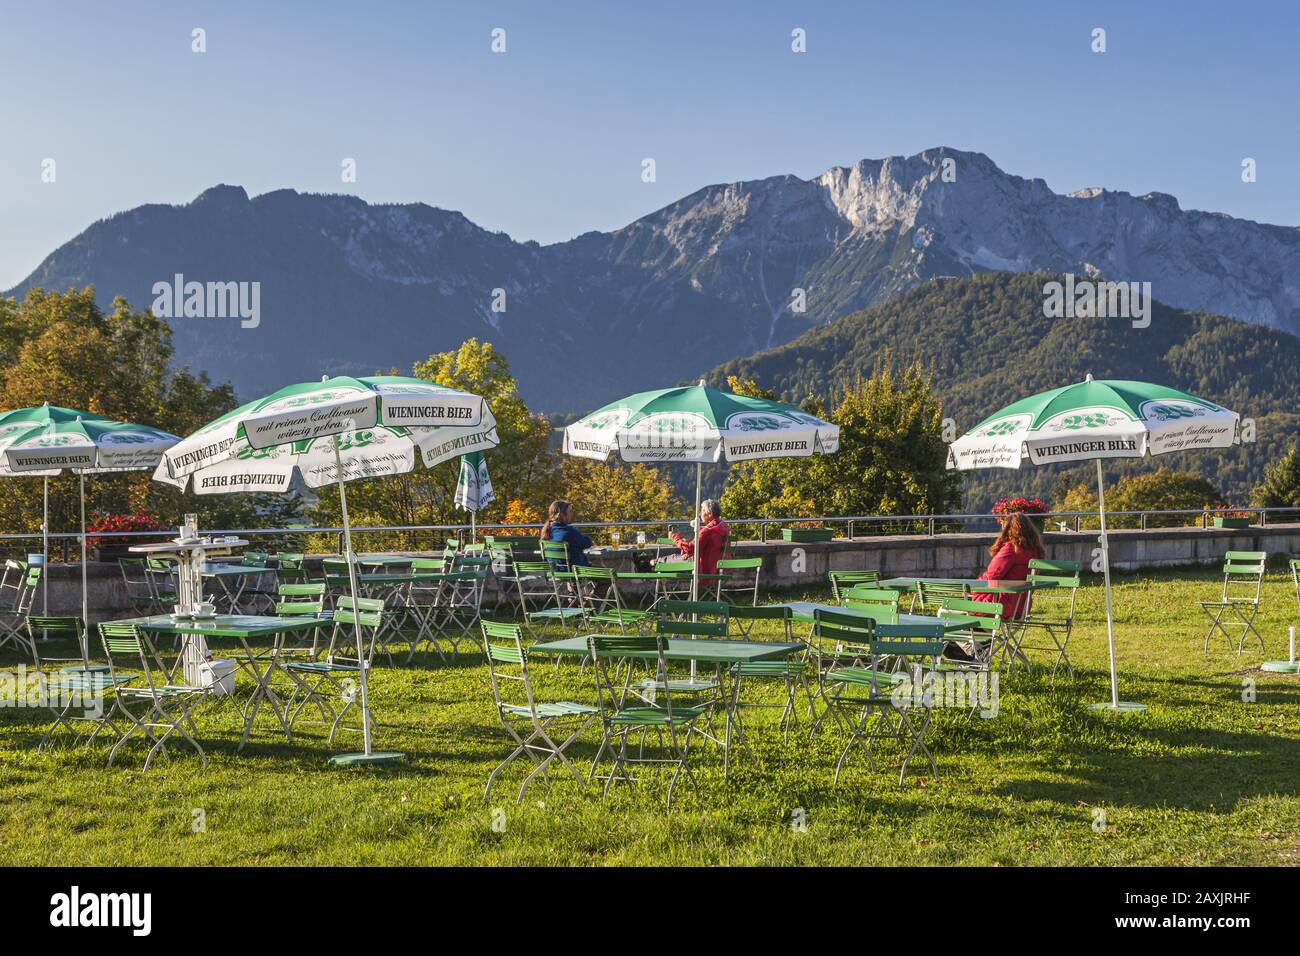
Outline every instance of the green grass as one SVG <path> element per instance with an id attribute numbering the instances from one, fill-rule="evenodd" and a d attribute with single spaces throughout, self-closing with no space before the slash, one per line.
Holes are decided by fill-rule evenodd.
<path id="1" fill-rule="evenodd" d="M 1280 864 L 1300 862 L 1300 678 L 1259 672 L 1260 660 L 1286 656 L 1286 626 L 1300 621 L 1290 577 L 1271 573 L 1259 622 L 1269 650 L 1202 654 L 1203 618 L 1196 601 L 1217 592 L 1217 577 L 1206 571 L 1119 576 L 1115 596 L 1122 697 L 1150 705 L 1143 715 L 1099 715 L 1086 705 L 1109 698 L 1102 592 L 1096 585 L 1083 590 L 1072 650 L 1078 676 L 1056 681 L 1017 673 L 1002 680 L 999 715 L 965 724 L 955 712 L 939 712 L 929 740 L 939 762 L 940 783 L 919 774 L 897 784 L 898 747 L 885 747 L 874 774 L 858 759 L 832 787 L 837 735 L 795 736 L 782 746 L 772 709 L 747 717 L 759 764 L 742 754 L 725 782 L 717 749 L 697 754 L 698 794 L 681 784 L 671 813 L 664 811 L 665 776 L 615 790 L 608 799 L 569 780 L 531 788 L 522 807 L 514 806 L 514 789 L 523 773 L 510 770 L 486 803 L 482 792 L 488 773 L 510 748 L 495 720 L 481 654 L 448 665 L 423 655 L 412 665 L 377 669 L 371 696 L 381 722 L 375 745 L 409 754 L 399 767 L 341 770 L 325 766 L 337 747 L 309 734 L 288 745 L 266 721 L 244 754 L 235 753 L 239 721 L 226 703 L 205 704 L 199 724 L 210 765 L 179 748 L 142 774 L 143 746 L 135 745 L 122 766 L 105 767 L 107 747 L 34 749 L 47 721 L 46 711 L 0 708 L 0 857 L 12 865 L 53 864 L 481 864 L 1086 864 Z M 591 700 L 591 672 L 570 664 L 535 668 L 542 697 Z M 595 728 L 574 754 L 586 762 L 594 752 Z M 797 808 L 806 815 L 806 830 L 795 833 L 790 818 Z M 192 832 L 193 810 L 204 811 L 207 832 Z M 493 808 L 504 810 L 504 830 L 493 830 Z M 1243 701 L 1244 682 L 1256 682 L 1255 701 Z M 1097 811 L 1105 811 L 1105 829 L 1094 828 Z"/>

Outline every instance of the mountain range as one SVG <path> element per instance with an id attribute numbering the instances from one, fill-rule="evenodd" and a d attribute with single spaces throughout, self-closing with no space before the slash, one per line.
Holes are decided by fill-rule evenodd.
<path id="1" fill-rule="evenodd" d="M 1286 332 L 1202 312 L 1190 312 L 1153 302 L 1148 326 L 1136 327 L 1130 319 L 1084 317 L 1050 318 L 1043 314 L 1043 286 L 1061 277 L 1042 273 L 986 273 L 968 277 L 932 280 L 883 303 L 807 332 L 790 343 L 721 365 L 707 373 L 709 381 L 724 382 L 732 375 L 755 381 L 793 402 L 814 394 L 834 400 L 838 389 L 870 374 L 878 361 L 888 356 L 897 364 L 918 361 L 930 371 L 933 385 L 956 436 L 1017 399 L 1086 378 L 1152 381 L 1178 388 L 1230 408 L 1252 422 L 1256 441 L 1226 450 L 1168 454 L 1154 460 L 1114 460 L 1106 463 L 1112 477 L 1162 466 L 1201 472 L 1233 503 L 1244 503 L 1263 472 L 1300 433 L 1300 339 Z M 1071 484 L 1092 479 L 1087 466 L 1025 466 L 1020 469 L 967 473 L 963 491 L 968 509 L 983 510 L 1004 493 L 1053 498 L 1063 475 Z"/>
<path id="2" fill-rule="evenodd" d="M 1095 188 L 1057 195 L 1041 180 L 1008 175 L 981 153 L 938 148 L 912 156 L 863 161 L 808 179 L 786 176 L 709 186 L 613 232 L 593 232 L 545 246 L 482 229 L 457 212 L 416 204 L 369 204 L 356 197 L 278 190 L 250 198 L 241 186 L 216 185 L 185 205 L 146 205 L 103 219 L 54 251 L 10 293 L 93 284 L 104 305 L 119 293 L 138 308 L 155 303 L 159 283 L 258 283 L 258 318 L 172 317 L 178 359 L 233 383 L 244 398 L 317 375 L 408 368 L 413 362 L 476 335 L 502 348 L 531 406 L 559 412 L 587 410 L 631 391 L 683 381 L 722 362 L 770 348 L 938 277 L 998 271 L 1065 273 L 1151 283 L 1152 295 L 1170 307 L 1216 313 L 1300 335 L 1300 231 L 1181 208 L 1175 198 L 1157 192 L 1141 196 Z"/>

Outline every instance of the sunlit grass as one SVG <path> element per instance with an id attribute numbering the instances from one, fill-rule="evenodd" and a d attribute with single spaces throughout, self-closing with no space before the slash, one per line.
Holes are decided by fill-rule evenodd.
<path id="1" fill-rule="evenodd" d="M 244 754 L 236 754 L 239 719 L 225 702 L 205 704 L 199 723 L 209 766 L 181 747 L 142 774 L 143 746 L 135 745 L 122 766 L 106 767 L 107 746 L 34 750 L 49 718 L 44 710 L 0 709 L 0 855 L 9 864 L 747 864 L 1235 864 L 1300 862 L 1300 678 L 1259 672 L 1260 660 L 1286 656 L 1286 626 L 1300 621 L 1290 577 L 1271 573 L 1258 623 L 1269 644 L 1237 655 L 1219 642 L 1203 657 L 1204 619 L 1196 601 L 1218 590 L 1212 572 L 1183 571 L 1117 577 L 1115 599 L 1122 698 L 1148 704 L 1146 714 L 1104 715 L 1086 705 L 1109 698 L 1101 589 L 1083 590 L 1072 648 L 1076 678 L 1013 674 L 1002 680 L 999 716 L 966 724 L 956 712 L 939 712 L 929 739 L 940 766 L 938 784 L 921 771 L 897 785 L 898 746 L 883 746 L 876 773 L 856 758 L 832 787 L 839 736 L 795 734 L 783 745 L 771 709 L 747 714 L 756 760 L 741 753 L 725 782 L 717 748 L 695 754 L 700 793 L 682 784 L 670 814 L 663 809 L 667 777 L 653 777 L 602 799 L 598 788 L 581 789 L 570 779 L 532 787 L 520 808 L 513 795 L 524 771 L 508 771 L 487 803 L 482 792 L 489 772 L 511 747 L 496 722 L 481 653 L 445 665 L 423 653 L 412 666 L 380 667 L 372 682 L 379 748 L 406 751 L 406 763 L 378 770 L 337 770 L 325 766 L 330 753 L 357 747 L 355 735 L 333 747 L 310 731 L 290 745 L 275 733 L 269 716 Z M 591 668 L 535 666 L 539 694 L 548 699 L 593 700 Z M 594 727 L 573 753 L 584 771 L 598 739 Z M 194 810 L 203 810 L 207 832 L 193 832 Z M 493 808 L 504 810 L 504 829 L 493 830 Z M 797 809 L 808 822 L 802 833 L 791 827 Z"/>

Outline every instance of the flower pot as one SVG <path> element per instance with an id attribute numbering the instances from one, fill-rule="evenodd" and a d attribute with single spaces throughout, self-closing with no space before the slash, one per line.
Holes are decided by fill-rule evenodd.
<path id="1" fill-rule="evenodd" d="M 835 535 L 834 529 L 804 529 L 797 528 L 793 529 L 783 529 L 782 534 L 784 540 L 790 542 L 819 542 L 832 540 Z"/>
<path id="2" fill-rule="evenodd" d="M 1217 528 L 1234 529 L 1241 529 L 1250 527 L 1251 523 L 1251 518 L 1247 517 L 1213 517 L 1213 526 Z"/>

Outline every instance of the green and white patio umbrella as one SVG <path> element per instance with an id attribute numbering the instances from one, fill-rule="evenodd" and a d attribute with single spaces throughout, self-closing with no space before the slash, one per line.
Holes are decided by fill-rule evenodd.
<path id="1" fill-rule="evenodd" d="M 460 467 L 454 501 L 456 506 L 471 513 L 471 529 L 472 539 L 476 538 L 476 513 L 496 500 L 489 474 L 485 454 L 481 452 L 473 452 L 461 456 Z"/>
<path id="2" fill-rule="evenodd" d="M 85 474 L 153 469 L 165 451 L 180 440 L 177 436 L 149 426 L 119 422 L 88 412 L 47 405 L 12 411 L 0 416 L 0 476 L 30 475 L 44 477 L 43 536 L 43 611 L 48 611 L 48 507 L 49 479 L 68 469 L 79 475 L 82 594 L 82 617 L 88 626 L 87 549 L 85 507 Z"/>
<path id="3" fill-rule="evenodd" d="M 698 385 L 637 393 L 596 410 L 564 429 L 563 451 L 567 454 L 604 461 L 615 455 L 628 462 L 695 463 L 697 467 L 695 514 L 699 511 L 703 464 L 782 457 L 806 457 L 837 452 L 840 428 L 789 404 L 712 389 L 702 379 Z M 698 597 L 698 564 L 696 560 L 692 586 L 692 597 Z"/>
<path id="4" fill-rule="evenodd" d="M 201 495 L 240 492 L 286 492 L 296 474 L 312 489 L 336 483 L 339 492 L 351 594 L 359 596 L 344 482 L 359 479 L 413 471 L 418 457 L 428 468 L 465 453 L 480 451 L 498 444 L 495 421 L 483 398 L 419 379 L 395 376 L 344 377 L 288 386 L 220 417 L 172 447 L 163 457 L 154 474 L 154 479 Z M 399 753 L 373 751 L 369 718 L 367 667 L 359 669 L 364 753 L 337 755 L 330 762 L 338 764 L 374 763 L 402 759 Z M 355 630 L 359 654 L 364 654 L 359 620 Z"/>
<path id="5" fill-rule="evenodd" d="M 962 470 L 989 468 L 1020 468 L 1024 461 L 1039 464 L 1096 460 L 1099 502 L 1101 558 L 1104 577 L 1112 699 L 1095 707 L 1119 711 L 1145 710 L 1144 705 L 1119 701 L 1102 464 L 1103 459 L 1140 457 L 1196 449 L 1227 448 L 1237 442 L 1239 415 L 1213 403 L 1172 388 L 1143 382 L 1095 380 L 1089 374 L 1085 381 L 1031 396 L 997 411 L 950 445 L 947 468 Z"/>

